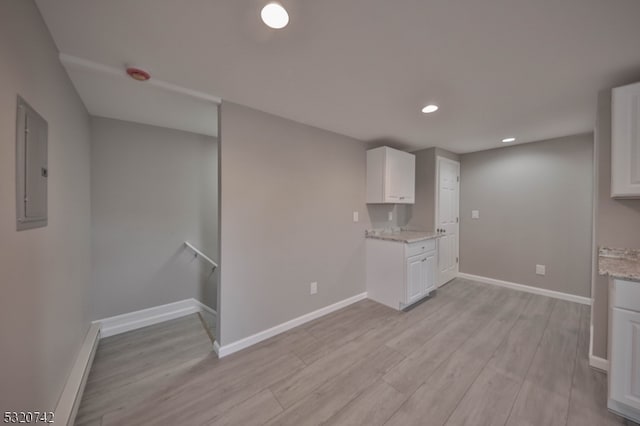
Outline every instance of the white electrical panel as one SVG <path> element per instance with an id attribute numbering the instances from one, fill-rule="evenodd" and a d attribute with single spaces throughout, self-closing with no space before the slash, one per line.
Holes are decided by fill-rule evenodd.
<path id="1" fill-rule="evenodd" d="M 48 158 L 48 124 L 35 110 L 20 97 L 18 97 L 17 107 L 16 140 L 16 203 L 17 231 L 47 226 L 47 190 L 48 168 L 47 164 Z"/>

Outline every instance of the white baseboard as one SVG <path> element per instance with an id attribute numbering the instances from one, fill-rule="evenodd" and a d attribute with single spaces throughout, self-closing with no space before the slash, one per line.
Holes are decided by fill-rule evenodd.
<path id="1" fill-rule="evenodd" d="M 93 323 L 90 327 L 88 332 L 81 346 L 80 350 L 64 388 L 55 410 L 55 418 L 56 424 L 71 426 L 74 424 L 75 419 L 93 360 L 100 336 L 100 324 Z"/>
<path id="2" fill-rule="evenodd" d="M 592 305 L 592 299 L 587 297 L 579 296 L 561 292 L 539 288 L 522 284 L 515 283 L 491 278 L 459 272 L 458 277 L 479 282 L 503 287 L 554 298 L 587 305 Z"/>
<path id="3" fill-rule="evenodd" d="M 633 422 L 640 423 L 640 413 L 637 408 L 633 408 L 627 405 L 611 399 L 607 399 L 607 408 L 614 413 L 632 421 Z M 629 424 L 629 422 L 625 422 L 625 424 Z"/>
<path id="4" fill-rule="evenodd" d="M 250 336 L 229 344 L 221 346 L 214 344 L 214 348 L 220 358 L 224 357 L 253 345 L 320 317 L 367 298 L 367 293 L 365 292 L 343 300 L 333 304 L 301 316 Z"/>
<path id="5" fill-rule="evenodd" d="M 589 365 L 594 368 L 604 372 L 608 372 L 609 365 L 609 361 L 605 359 L 590 354 L 589 357 Z"/>
<path id="6" fill-rule="evenodd" d="M 171 303 L 129 313 L 94 321 L 93 323 L 101 325 L 101 337 L 107 337 L 148 326 L 195 313 L 204 311 L 215 315 L 215 311 L 209 307 L 194 299 L 186 299 L 181 301 Z"/>
<path id="7" fill-rule="evenodd" d="M 190 300 L 199 308 L 201 312 L 205 312 L 212 315 L 217 316 L 217 311 L 212 308 L 195 299 L 188 299 Z"/>
<path id="8" fill-rule="evenodd" d="M 590 327 L 590 333 L 589 352 L 588 357 L 589 355 L 589 365 L 593 368 L 600 370 L 606 373 L 608 372 L 609 363 L 606 359 L 593 355 L 593 324 Z"/>

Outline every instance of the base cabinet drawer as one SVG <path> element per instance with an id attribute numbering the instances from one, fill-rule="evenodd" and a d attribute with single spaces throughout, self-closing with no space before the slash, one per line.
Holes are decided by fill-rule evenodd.
<path id="1" fill-rule="evenodd" d="M 413 243 L 409 244 L 406 244 L 405 248 L 406 252 L 406 257 L 409 258 L 426 252 L 436 250 L 436 242 L 435 238 L 430 240 L 426 240 Z"/>
<path id="2" fill-rule="evenodd" d="M 610 306 L 637 312 L 640 312 L 640 283 L 616 279 L 613 279 L 610 295 Z"/>

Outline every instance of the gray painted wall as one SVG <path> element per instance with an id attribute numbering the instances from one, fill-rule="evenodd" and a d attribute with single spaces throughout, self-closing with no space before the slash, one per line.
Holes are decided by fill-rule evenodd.
<path id="1" fill-rule="evenodd" d="M 371 227 L 375 229 L 394 228 L 407 226 L 409 219 L 408 215 L 409 213 L 409 206 L 400 204 L 367 204 L 367 210 L 371 223 Z M 392 220 L 388 219 L 388 214 L 392 212 Z"/>
<path id="2" fill-rule="evenodd" d="M 640 200 L 618 200 L 610 198 L 611 172 L 611 90 L 606 90 L 599 93 L 596 138 L 596 158 L 598 183 L 597 187 L 596 240 L 598 246 L 603 246 L 627 248 L 640 248 Z M 594 300 L 592 311 L 593 337 L 593 355 L 607 359 L 608 309 L 608 281 L 605 277 L 599 276 L 595 272 L 592 292 Z M 633 79 L 626 83 L 633 83 Z"/>
<path id="3" fill-rule="evenodd" d="M 5 0 L 0 3 L 0 284 L 2 291 L 0 303 L 0 410 L 50 410 L 54 409 L 89 326 L 88 297 L 88 283 L 90 279 L 90 142 L 89 117 L 59 61 L 56 47 L 33 1 L 29 0 Z M 16 232 L 15 189 L 15 146 L 16 98 L 20 93 L 49 123 L 48 227 Z"/>
<path id="4" fill-rule="evenodd" d="M 440 148 L 430 148 L 413 152 L 416 157 L 416 191 L 415 204 L 407 207 L 407 225 L 411 228 L 431 231 L 435 230 L 435 210 L 436 176 L 436 159 L 438 156 L 448 158 L 452 160 L 459 161 L 459 155 Z"/>
<path id="5" fill-rule="evenodd" d="M 586 297 L 590 296 L 591 267 L 593 134 L 585 134 L 461 155 L 461 193 L 460 270 L 463 272 Z M 546 264 L 546 276 L 535 275 L 535 264 Z M 480 219 L 471 220 L 471 210 L 479 210 Z"/>
<path id="6" fill-rule="evenodd" d="M 221 287 L 220 318 L 222 334 L 219 341 L 224 345 L 365 291 L 365 256 L 364 231 L 370 226 L 365 203 L 365 144 L 350 138 L 301 124 L 224 101 L 221 107 Z M 319 282 L 319 293 L 313 296 L 309 295 L 309 285 L 313 280 Z M 360 211 L 360 223 L 352 222 L 353 211 Z"/>
<path id="7" fill-rule="evenodd" d="M 92 255 L 93 277 L 91 298 L 93 319 L 103 318 L 190 298 L 196 298 L 215 308 L 215 276 L 209 277 L 210 268 L 182 246 L 186 239 L 217 260 L 218 221 L 217 212 L 217 140 L 211 137 L 158 127 L 102 118 L 92 118 L 91 187 L 92 217 Z"/>

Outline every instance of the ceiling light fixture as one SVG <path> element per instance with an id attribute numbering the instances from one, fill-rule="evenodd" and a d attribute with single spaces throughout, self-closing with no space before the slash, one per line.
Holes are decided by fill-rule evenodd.
<path id="1" fill-rule="evenodd" d="M 440 108 L 436 105 L 432 104 L 428 105 L 426 105 L 426 106 L 422 108 L 422 112 L 425 113 L 431 113 L 436 111 Z"/>
<path id="2" fill-rule="evenodd" d="M 503 143 L 510 143 L 515 141 L 517 139 L 513 137 L 509 137 L 502 140 Z"/>
<path id="3" fill-rule="evenodd" d="M 288 24 L 289 20 L 289 16 L 285 8 L 280 4 L 276 2 L 271 2 L 264 6 L 261 12 L 261 17 L 264 23 L 271 28 L 276 29 L 282 29 Z"/>

